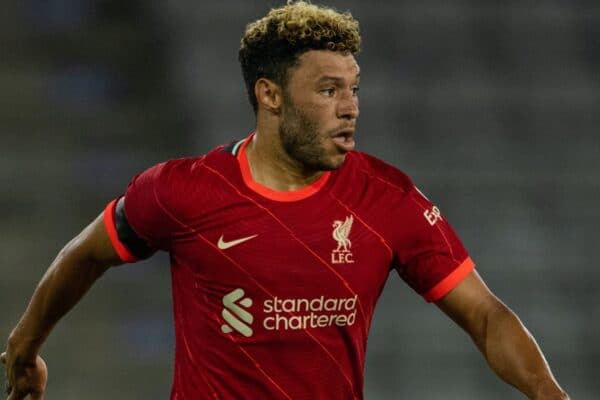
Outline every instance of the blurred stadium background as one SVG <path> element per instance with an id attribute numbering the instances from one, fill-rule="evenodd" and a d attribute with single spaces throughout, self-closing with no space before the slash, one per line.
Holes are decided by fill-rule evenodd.
<path id="1" fill-rule="evenodd" d="M 359 60 L 362 71 L 359 147 L 405 169 L 453 223 L 489 285 L 520 315 L 542 346 L 559 380 L 576 400 L 597 399 L 600 392 L 600 268 L 595 254 L 600 244 L 600 6 L 597 0 L 493 1 L 457 0 L 388 1 L 328 1 L 340 10 L 350 9 L 361 22 L 364 44 Z M 245 24 L 282 2 L 237 0 L 221 1 L 8 0 L 0 9 L 0 269 L 1 337 L 6 337 L 25 306 L 37 282 L 56 252 L 124 188 L 134 173 L 167 158 L 203 153 L 218 144 L 246 135 L 254 126 L 237 61 L 237 49 Z M 49 399 L 167 399 L 171 385 L 173 340 L 168 258 L 162 254 L 149 261 L 110 271 L 52 334 L 43 351 L 50 368 Z M 518 399 L 523 397 L 496 379 L 467 337 L 432 305 L 427 305 L 393 274 L 379 303 L 369 343 L 366 374 L 366 399 Z"/>

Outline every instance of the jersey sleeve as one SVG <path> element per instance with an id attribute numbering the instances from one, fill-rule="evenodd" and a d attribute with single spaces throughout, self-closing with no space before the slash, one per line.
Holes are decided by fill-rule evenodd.
<path id="1" fill-rule="evenodd" d="M 149 257 L 159 249 L 168 250 L 169 242 L 175 228 L 173 219 L 169 212 L 169 197 L 164 195 L 168 192 L 168 179 L 165 175 L 165 163 L 155 166 L 134 177 L 129 184 L 124 195 L 110 202 L 105 208 L 103 218 L 108 235 L 119 257 L 125 262 L 135 262 Z"/>
<path id="2" fill-rule="evenodd" d="M 474 268 L 474 264 L 457 235 L 438 208 L 429 201 L 416 187 L 412 186 L 404 199 L 400 212 L 401 235 L 397 249 L 397 259 L 396 268 L 401 278 L 428 302 L 434 302 L 441 299 L 462 281 Z"/>

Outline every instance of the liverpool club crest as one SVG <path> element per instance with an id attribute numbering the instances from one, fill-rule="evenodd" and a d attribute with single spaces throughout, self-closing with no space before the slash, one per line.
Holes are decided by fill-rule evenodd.
<path id="1" fill-rule="evenodd" d="M 334 240 L 337 241 L 337 247 L 331 252 L 331 261 L 333 264 L 350 263 L 354 262 L 351 250 L 352 244 L 349 237 L 353 222 L 353 216 L 349 215 L 344 221 L 336 220 L 333 223 L 333 230 L 332 235 Z"/>

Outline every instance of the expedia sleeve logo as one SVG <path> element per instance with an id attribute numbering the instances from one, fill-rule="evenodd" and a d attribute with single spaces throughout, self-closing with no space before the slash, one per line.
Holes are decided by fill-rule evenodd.
<path id="1" fill-rule="evenodd" d="M 357 295 L 347 298 L 335 298 L 322 296 L 314 298 L 282 298 L 276 297 L 267 299 L 263 303 L 262 311 L 264 315 L 262 326 L 265 330 L 271 331 L 276 330 L 291 330 L 324 328 L 334 326 L 342 327 L 354 325 L 356 318 L 356 304 L 358 299 Z M 251 337 L 254 332 L 251 326 L 255 318 L 248 310 L 254 303 L 249 297 L 245 297 L 244 289 L 238 288 L 223 297 L 223 304 L 222 317 L 225 323 L 221 327 L 222 332 L 228 334 L 236 331 L 246 337 Z"/>
<path id="2" fill-rule="evenodd" d="M 440 210 L 436 206 L 432 206 L 431 210 L 425 210 L 423 214 L 425 218 L 431 226 L 434 226 L 439 220 L 443 220 Z"/>

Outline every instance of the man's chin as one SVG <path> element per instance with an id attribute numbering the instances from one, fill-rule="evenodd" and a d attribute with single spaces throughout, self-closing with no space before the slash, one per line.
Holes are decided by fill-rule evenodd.
<path id="1" fill-rule="evenodd" d="M 322 172 L 323 171 L 331 171 L 339 169 L 344 164 L 347 153 L 342 153 L 344 154 L 338 154 L 330 158 L 327 163 L 323 163 L 321 167 Z"/>

